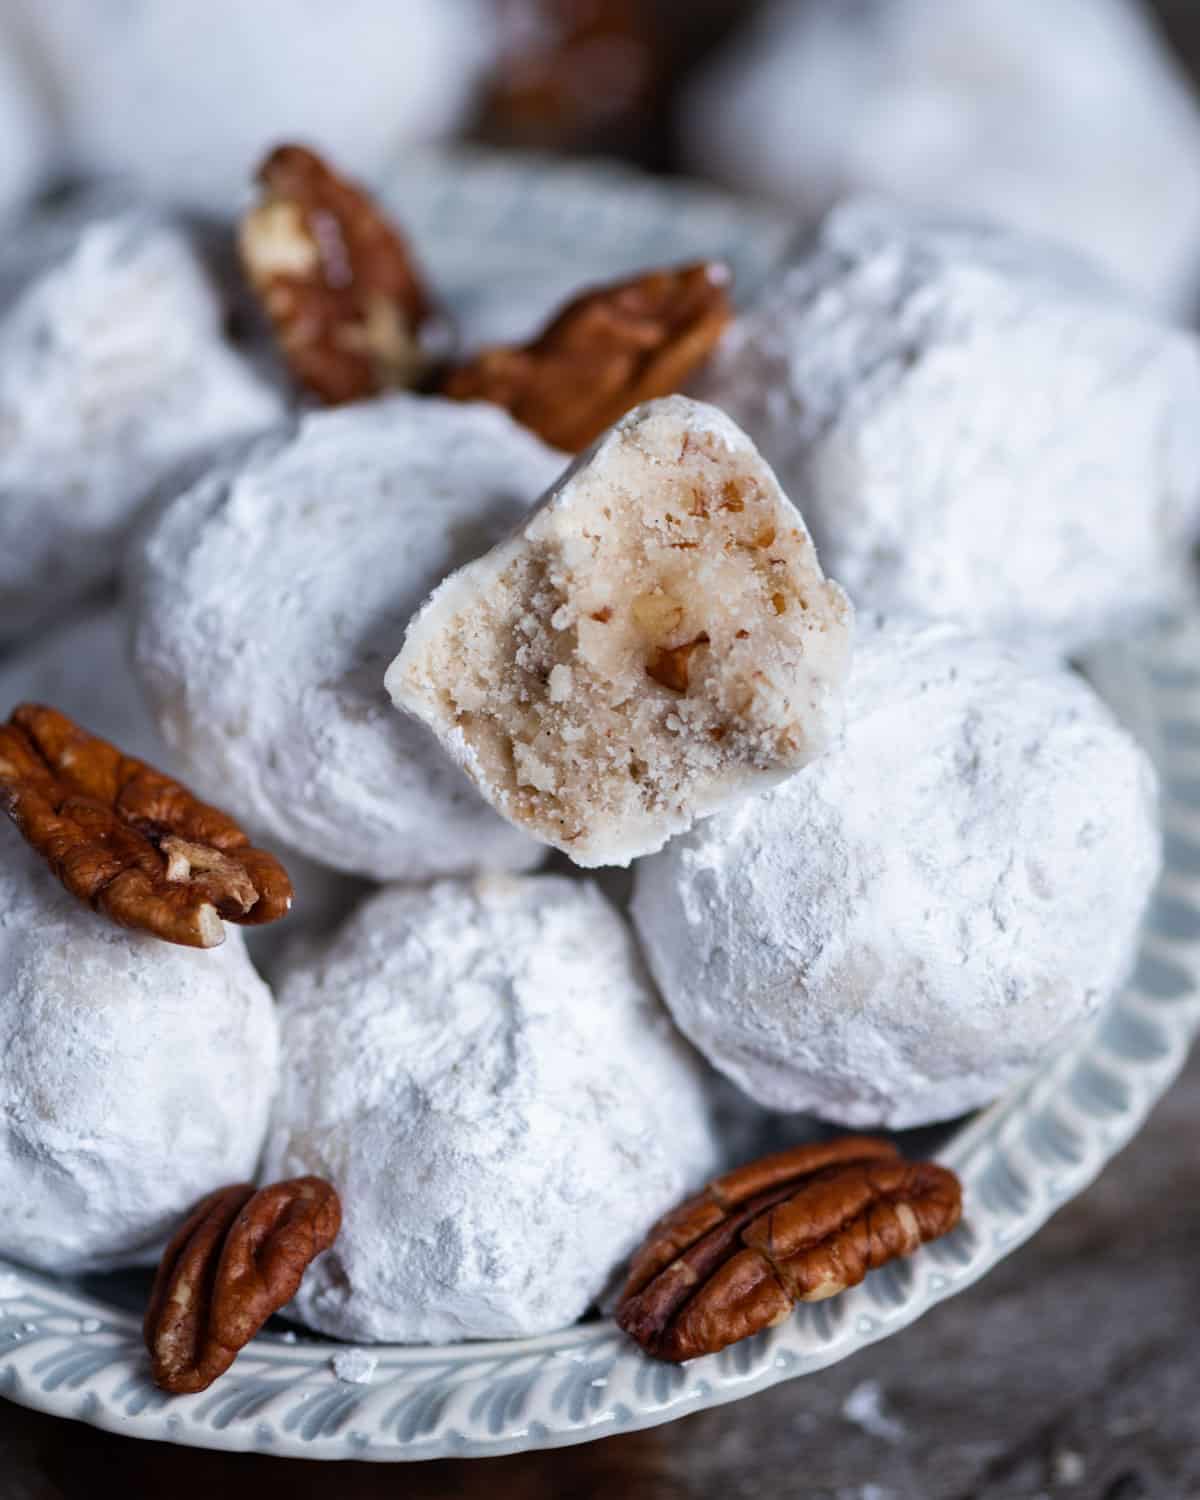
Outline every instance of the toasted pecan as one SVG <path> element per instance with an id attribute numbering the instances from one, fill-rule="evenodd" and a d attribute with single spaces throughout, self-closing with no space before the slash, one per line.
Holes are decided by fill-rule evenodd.
<path id="1" fill-rule="evenodd" d="M 179 945 L 208 948 L 224 941 L 222 919 L 245 925 L 265 924 L 286 915 L 292 903 L 292 887 L 284 867 L 269 853 L 252 847 L 237 822 L 197 799 L 184 786 L 79 727 L 63 713 L 41 705 L 23 704 L 0 729 L 0 805 L 71 893 L 120 926 L 140 929 Z"/>
<path id="2" fill-rule="evenodd" d="M 229 1367 L 270 1316 L 292 1300 L 311 1261 L 333 1244 L 341 1224 L 340 1199 L 331 1185 L 318 1177 L 300 1177 L 255 1191 L 251 1184 L 234 1184 L 215 1191 L 197 1205 L 167 1246 L 159 1266 L 144 1321 L 144 1334 L 156 1385 L 173 1395 L 203 1391 Z"/>
<path id="3" fill-rule="evenodd" d="M 728 1173 L 659 1221 L 634 1259 L 617 1310 L 617 1323 L 653 1357 L 679 1362 L 718 1350 L 782 1321 L 797 1302 L 823 1300 L 856 1285 L 869 1272 L 952 1230 L 961 1216 L 961 1187 L 953 1173 L 937 1164 L 904 1162 L 891 1142 L 855 1136 L 802 1146 Z"/>
<path id="4" fill-rule="evenodd" d="M 615 144 L 643 123 L 665 80 L 667 37 L 643 0 L 498 0 L 501 41 L 498 60 L 483 93 L 479 130 L 488 142 L 546 149 Z"/>
<path id="5" fill-rule="evenodd" d="M 442 394 L 461 401 L 482 400 L 500 405 L 549 444 L 568 452 L 581 451 L 629 410 L 643 402 L 676 392 L 712 351 L 733 314 L 728 293 L 730 274 L 724 264 L 707 262 L 670 270 L 654 270 L 633 279 L 586 291 L 563 308 L 534 341 L 522 347 L 498 347 L 485 350 L 443 377 Z"/>
<path id="6" fill-rule="evenodd" d="M 424 378 L 445 325 L 425 287 L 408 244 L 362 189 L 343 179 L 313 151 L 293 143 L 275 148 L 258 170 L 262 200 L 244 216 L 239 233 L 239 249 L 244 269 L 272 324 L 285 361 L 298 384 L 329 405 L 362 400 L 386 390 L 413 387 Z"/>

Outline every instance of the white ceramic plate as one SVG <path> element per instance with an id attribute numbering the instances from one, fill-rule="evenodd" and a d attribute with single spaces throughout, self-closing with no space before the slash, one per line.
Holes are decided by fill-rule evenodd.
<path id="1" fill-rule="evenodd" d="M 931 1306 L 976 1281 L 1091 1181 L 1135 1131 L 1179 1070 L 1200 1020 L 1200 619 L 1169 628 L 1106 674 L 1105 690 L 1122 701 L 1156 751 L 1165 780 L 1166 873 L 1152 909 L 1135 978 L 1102 1015 L 1019 1089 L 965 1126 L 943 1133 L 938 1157 L 963 1176 L 968 1213 L 958 1231 L 835 1300 L 800 1308 L 784 1325 L 714 1356 L 678 1368 L 649 1361 L 608 1322 L 596 1321 L 541 1339 L 432 1348 L 378 1347 L 369 1384 L 338 1379 L 330 1361 L 341 1345 L 284 1331 L 264 1331 L 211 1390 L 193 1397 L 166 1398 L 150 1384 L 139 1328 L 146 1281 L 135 1276 L 58 1280 L 0 1262 L 0 1396 L 126 1434 L 190 1445 L 332 1459 L 404 1460 L 454 1455 L 482 1456 L 579 1442 L 661 1423 L 825 1367 L 901 1329 Z M 619 174 L 471 157 L 452 165 L 423 158 L 399 173 L 388 194 L 449 293 L 476 331 L 534 306 L 533 320 L 576 280 L 697 255 L 725 254 L 752 287 L 783 250 L 787 228 L 718 197 Z M 508 267 L 508 291 L 497 301 L 478 298 L 479 254 Z"/>

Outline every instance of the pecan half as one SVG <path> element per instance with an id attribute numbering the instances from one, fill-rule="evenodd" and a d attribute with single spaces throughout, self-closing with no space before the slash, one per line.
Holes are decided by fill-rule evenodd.
<path id="1" fill-rule="evenodd" d="M 85 730 L 53 708 L 25 703 L 0 728 L 0 804 L 70 892 L 119 925 L 144 930 L 173 943 L 208 948 L 224 942 L 223 920 L 257 926 L 285 916 L 294 894 L 287 873 L 274 856 L 252 847 L 242 829 L 222 812 L 197 800 L 185 787 Z"/>
<path id="2" fill-rule="evenodd" d="M 953 1173 L 933 1163 L 906 1163 L 889 1141 L 853 1136 L 789 1150 L 724 1175 L 658 1222 L 634 1260 L 617 1309 L 617 1323 L 652 1356 L 677 1362 L 714 1352 L 782 1321 L 797 1302 L 823 1300 L 856 1285 L 871 1271 L 952 1230 L 961 1216 L 961 1186 Z"/>
<path id="3" fill-rule="evenodd" d="M 441 393 L 462 401 L 483 400 L 498 404 L 551 445 L 568 452 L 581 451 L 624 414 L 642 402 L 676 392 L 713 349 L 733 314 L 728 293 L 730 272 L 720 263 L 701 263 L 673 270 L 656 270 L 624 282 L 587 291 L 563 308 L 536 340 L 523 347 L 488 349 L 446 375 Z"/>
<path id="4" fill-rule="evenodd" d="M 365 399 L 386 389 L 414 387 L 428 371 L 435 334 L 443 330 L 404 238 L 381 214 L 364 191 L 338 176 L 317 154 L 299 145 L 283 145 L 272 152 L 258 169 L 263 200 L 244 216 L 238 236 L 242 264 L 272 323 L 285 360 L 298 383 L 329 405 Z"/>
<path id="5" fill-rule="evenodd" d="M 341 1225 L 341 1205 L 334 1187 L 318 1177 L 301 1177 L 256 1190 L 249 1184 L 227 1185 L 201 1200 L 169 1243 L 158 1268 L 144 1322 L 144 1335 L 156 1385 L 174 1395 L 202 1391 L 227 1370 L 269 1317 L 292 1300 L 310 1263 L 333 1244 Z"/>

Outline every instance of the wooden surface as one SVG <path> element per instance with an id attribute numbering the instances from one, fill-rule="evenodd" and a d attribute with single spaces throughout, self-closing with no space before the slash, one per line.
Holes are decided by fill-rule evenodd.
<path id="1" fill-rule="evenodd" d="M 449 1461 L 410 1466 L 330 1465 L 177 1449 L 113 1436 L 0 1404 L 0 1497 L 4 1500 L 78 1500 L 104 1493 L 120 1497 L 169 1496 L 176 1500 L 244 1500 L 268 1494 L 295 1500 L 353 1500 L 402 1495 L 408 1500 L 543 1500 L 675 1500 L 1035 1500 L 1194 1500 L 1200 1487 L 1200 1056 L 1136 1140 L 1093 1187 L 977 1286 L 944 1304 L 910 1329 L 828 1371 L 776 1387 L 756 1397 L 647 1432 L 570 1449 L 483 1461 Z"/>

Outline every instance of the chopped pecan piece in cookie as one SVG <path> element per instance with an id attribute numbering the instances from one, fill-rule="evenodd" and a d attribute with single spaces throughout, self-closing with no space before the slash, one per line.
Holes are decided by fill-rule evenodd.
<path id="1" fill-rule="evenodd" d="M 292 1300 L 310 1263 L 333 1244 L 341 1225 L 341 1204 L 335 1189 L 320 1177 L 301 1177 L 256 1190 L 249 1184 L 236 1184 L 219 1189 L 200 1202 L 167 1246 L 158 1270 L 143 1325 L 156 1385 L 173 1395 L 203 1391 L 230 1366 L 271 1315 Z"/>
<path id="2" fill-rule="evenodd" d="M 634 1261 L 616 1313 L 618 1324 L 652 1356 L 678 1362 L 714 1352 L 781 1322 L 797 1302 L 824 1300 L 862 1281 L 867 1273 L 954 1229 L 961 1215 L 961 1186 L 952 1172 L 933 1163 L 906 1163 L 889 1141 L 853 1136 L 824 1143 L 801 1146 L 726 1174 L 658 1222 Z"/>
<path id="3" fill-rule="evenodd" d="M 298 383 L 329 405 L 362 400 L 388 389 L 415 387 L 427 373 L 434 345 L 445 329 L 423 284 L 408 244 L 361 189 L 338 176 L 316 153 L 297 145 L 282 145 L 271 153 L 258 171 L 262 200 L 244 216 L 238 245 L 244 269 L 274 327 L 283 356 Z"/>
<path id="4" fill-rule="evenodd" d="M 170 942 L 207 949 L 224 941 L 222 919 L 257 926 L 285 916 L 292 903 L 292 887 L 285 870 L 273 856 L 250 846 L 247 836 L 231 818 L 195 798 L 185 787 L 85 730 L 53 708 L 25 703 L 0 728 L 0 805 L 68 890 L 119 925 L 144 930 Z"/>
<path id="5" fill-rule="evenodd" d="M 730 273 L 722 263 L 700 263 L 676 269 L 652 271 L 630 280 L 586 291 L 560 311 L 536 340 L 523 347 L 487 349 L 445 376 L 441 393 L 457 400 L 485 400 L 498 404 L 547 442 L 567 452 L 581 451 L 636 405 L 677 392 L 712 351 L 733 314 L 728 293 Z"/>

